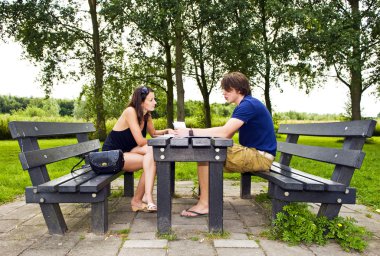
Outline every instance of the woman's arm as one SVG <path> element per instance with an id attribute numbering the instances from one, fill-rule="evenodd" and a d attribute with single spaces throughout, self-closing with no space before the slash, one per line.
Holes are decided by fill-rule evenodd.
<path id="1" fill-rule="evenodd" d="M 151 136 L 152 137 L 156 137 L 161 135 L 170 134 L 174 134 L 174 131 L 172 129 L 156 130 L 154 127 L 152 117 L 149 117 L 147 125 L 147 128 L 148 132 Z"/>

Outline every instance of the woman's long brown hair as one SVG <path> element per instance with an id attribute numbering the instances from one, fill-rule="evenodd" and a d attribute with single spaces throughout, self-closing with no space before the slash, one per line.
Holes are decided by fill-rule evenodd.
<path id="1" fill-rule="evenodd" d="M 130 102 L 128 106 L 133 107 L 136 111 L 139 125 L 142 121 L 146 121 L 149 117 L 150 116 L 150 112 L 146 113 L 144 117 L 144 115 L 142 105 L 141 107 L 142 104 L 145 100 L 147 95 L 151 92 L 153 92 L 154 91 L 150 88 L 145 86 L 141 86 L 141 87 L 136 88 L 132 96 L 131 102 Z"/>

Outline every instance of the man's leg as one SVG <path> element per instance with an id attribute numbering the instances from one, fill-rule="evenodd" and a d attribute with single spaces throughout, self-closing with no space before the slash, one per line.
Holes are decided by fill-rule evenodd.
<path id="1" fill-rule="evenodd" d="M 209 173 L 209 167 L 208 162 L 199 162 L 198 165 L 198 175 L 200 190 L 200 196 L 198 201 L 197 204 L 188 209 L 181 212 L 181 216 L 186 217 L 193 217 L 205 214 L 208 214 L 208 205 L 209 189 L 208 185 Z"/>

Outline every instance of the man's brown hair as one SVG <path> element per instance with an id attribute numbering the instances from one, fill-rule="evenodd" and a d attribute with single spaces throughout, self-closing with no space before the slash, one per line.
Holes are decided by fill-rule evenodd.
<path id="1" fill-rule="evenodd" d="M 247 95 L 251 95 L 251 91 L 248 79 L 245 75 L 239 72 L 232 72 L 224 75 L 221 82 L 221 88 L 226 91 L 230 91 L 234 89 L 241 94 L 245 96 Z"/>

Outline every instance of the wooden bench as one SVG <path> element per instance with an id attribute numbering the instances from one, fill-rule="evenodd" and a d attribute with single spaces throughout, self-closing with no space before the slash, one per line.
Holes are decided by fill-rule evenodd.
<path id="1" fill-rule="evenodd" d="M 86 157 L 89 152 L 94 151 L 98 151 L 101 146 L 99 140 L 89 140 L 89 134 L 95 131 L 94 125 L 90 123 L 34 122 L 15 121 L 9 123 L 9 128 L 13 139 L 17 139 L 21 150 L 19 157 L 22 166 L 24 170 L 28 170 L 32 185 L 26 188 L 25 195 L 26 199 L 26 203 L 39 203 L 50 234 L 64 234 L 67 228 L 59 203 L 91 203 L 91 220 L 92 232 L 97 233 L 105 233 L 108 229 L 108 200 L 107 198 L 110 194 L 110 183 L 124 173 L 124 196 L 133 196 L 133 173 L 120 171 L 118 174 L 97 175 L 93 172 L 87 163 Z M 86 159 L 83 165 L 71 173 L 62 176 L 53 180 L 50 179 L 48 171 L 47 164 L 78 156 Z M 40 149 L 38 139 L 51 137 L 56 138 L 62 136 L 76 137 L 78 143 L 45 149 Z M 73 166 L 68 166 L 62 172 L 70 171 Z M 76 158 L 76 162 L 79 162 L 80 158 Z"/>
<path id="2" fill-rule="evenodd" d="M 278 151 L 281 152 L 279 162 L 274 162 L 269 172 L 242 173 L 241 178 L 241 198 L 250 198 L 251 194 L 251 176 L 256 175 L 264 179 L 268 180 L 268 194 L 272 201 L 272 218 L 275 219 L 276 215 L 283 207 L 291 202 L 303 202 L 322 203 L 317 216 L 325 216 L 330 219 L 338 216 L 342 204 L 355 204 L 356 198 L 356 189 L 349 186 L 355 170 L 361 167 L 365 154 L 362 150 L 366 138 L 371 137 L 376 126 L 376 122 L 372 120 L 357 121 L 328 123 L 298 124 L 284 124 L 279 126 L 278 134 L 287 134 L 286 142 L 278 142 Z M 335 165 L 332 172 L 331 179 L 327 179 L 298 170 L 289 166 L 293 155 Z M 341 149 L 321 147 L 297 144 L 298 139 L 301 135 L 312 136 L 335 137 L 344 137 L 343 145 Z"/>

